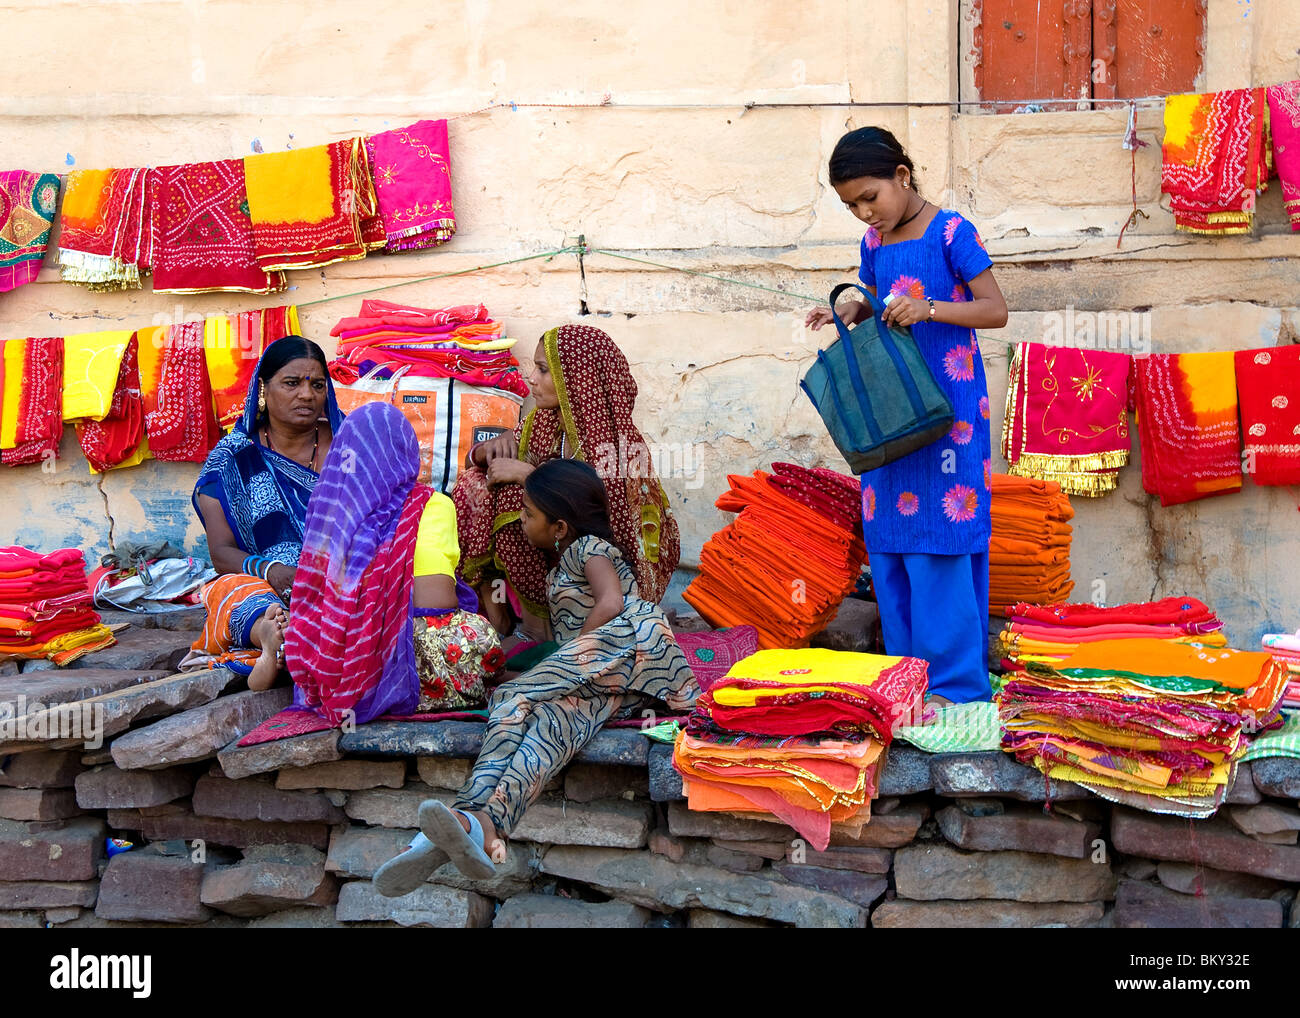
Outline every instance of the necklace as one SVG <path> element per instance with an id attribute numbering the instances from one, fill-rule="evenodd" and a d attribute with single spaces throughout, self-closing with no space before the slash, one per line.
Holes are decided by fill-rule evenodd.
<path id="1" fill-rule="evenodd" d="M 315 471 L 315 465 L 317 453 L 319 445 L 319 422 L 315 429 L 315 434 L 312 452 L 307 468 Z M 268 424 L 264 432 L 268 449 L 273 452 L 277 452 L 271 440 L 271 432 Z"/>
<path id="2" fill-rule="evenodd" d="M 915 213 L 898 223 L 890 232 L 893 233 L 902 227 L 906 225 L 916 218 L 924 209 L 928 205 L 928 201 L 923 199 L 922 204 Z"/>

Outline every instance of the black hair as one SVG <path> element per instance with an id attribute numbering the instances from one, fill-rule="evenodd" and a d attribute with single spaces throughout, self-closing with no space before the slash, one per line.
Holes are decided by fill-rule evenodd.
<path id="1" fill-rule="evenodd" d="M 609 503 L 604 482 L 591 466 L 579 460 L 559 458 L 545 462 L 528 475 L 524 482 L 525 492 L 536 508 L 553 522 L 566 521 L 576 538 L 590 534 L 608 542 L 617 548 L 626 562 L 632 562 L 628 549 L 623 547 L 613 533 L 609 519 Z"/>
<path id="2" fill-rule="evenodd" d="M 259 381 L 267 382 L 288 363 L 296 359 L 307 358 L 314 359 L 328 374 L 328 363 L 323 350 L 315 343 L 299 335 L 289 335 L 276 340 L 266 348 L 258 372 Z"/>
<path id="3" fill-rule="evenodd" d="M 829 161 L 829 177 L 832 185 L 863 177 L 893 178 L 899 165 L 907 167 L 911 178 L 911 187 L 916 190 L 915 172 L 912 161 L 894 135 L 885 128 L 870 126 L 857 129 L 842 136 L 835 146 Z"/>

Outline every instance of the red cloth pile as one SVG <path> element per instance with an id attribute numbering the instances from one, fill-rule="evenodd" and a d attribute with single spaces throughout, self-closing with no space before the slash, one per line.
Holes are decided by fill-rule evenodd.
<path id="1" fill-rule="evenodd" d="M 19 546 L 0 548 L 0 660 L 18 658 L 51 660 L 58 665 L 65 665 L 90 652 L 113 645 L 116 641 L 112 634 L 101 622 L 87 586 L 83 553 L 77 549 L 64 549 L 43 555 Z"/>
<path id="2" fill-rule="evenodd" d="M 995 474 L 992 478 L 990 561 L 990 614 L 1006 614 L 1009 607 L 1019 602 L 1046 604 L 1064 601 L 1073 589 L 1070 573 L 1071 519 L 1074 514 L 1068 497 L 1057 482 Z"/>
<path id="3" fill-rule="evenodd" d="M 404 367 L 407 376 L 442 378 L 451 377 L 475 386 L 497 388 L 525 397 L 530 393 L 510 348 L 514 342 L 503 338 L 501 324 L 491 320 L 483 304 L 435 309 L 417 308 L 379 300 L 365 300 L 359 315 L 342 318 L 330 332 L 339 339 L 336 358 L 329 366 L 331 376 L 340 384 L 351 384 L 374 371 L 374 378 L 387 379 Z"/>
<path id="4" fill-rule="evenodd" d="M 701 552 L 700 573 L 682 595 L 713 627 L 752 625 L 758 630 L 760 648 L 801 648 L 833 618 L 844 597 L 853 590 L 867 555 L 862 540 L 859 485 L 856 479 L 822 468 L 810 469 L 777 462 L 771 474 L 759 470 L 751 477 L 728 475 L 730 489 L 715 502 L 719 509 L 737 514 L 735 521 L 709 539 Z"/>

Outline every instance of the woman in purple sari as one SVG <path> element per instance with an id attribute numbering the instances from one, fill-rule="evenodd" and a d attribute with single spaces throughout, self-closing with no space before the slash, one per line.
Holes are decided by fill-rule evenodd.
<path id="1" fill-rule="evenodd" d="M 411 426 L 396 408 L 376 401 L 354 411 L 338 431 L 308 507 L 302 550 L 292 592 L 292 615 L 285 641 L 285 661 L 297 688 L 295 700 L 333 723 L 363 723 L 385 714 L 400 715 L 480 706 L 486 699 L 485 683 L 501 671 L 505 661 L 494 629 L 476 612 L 477 596 L 455 576 L 459 558 L 454 507 L 450 499 L 417 482 L 420 465 L 418 444 Z"/>

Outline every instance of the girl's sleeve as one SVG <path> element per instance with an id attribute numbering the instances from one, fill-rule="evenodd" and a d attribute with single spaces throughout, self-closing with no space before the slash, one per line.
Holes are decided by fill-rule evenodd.
<path id="1" fill-rule="evenodd" d="M 874 270 L 874 249 L 868 246 L 866 235 L 860 243 L 860 262 L 859 279 L 864 286 L 871 287 L 876 287 L 876 278 Z"/>
<path id="2" fill-rule="evenodd" d="M 454 503 L 446 495 L 436 494 L 430 498 L 422 512 L 418 527 L 414 557 L 414 576 L 440 575 L 453 575 L 459 560 L 456 513 Z"/>
<path id="3" fill-rule="evenodd" d="M 954 215 L 957 222 L 953 228 L 944 230 L 944 240 L 948 248 L 948 259 L 955 274 L 960 282 L 966 283 L 993 266 L 992 262 L 974 225 L 963 217 Z"/>

